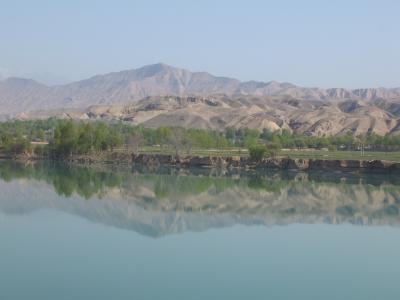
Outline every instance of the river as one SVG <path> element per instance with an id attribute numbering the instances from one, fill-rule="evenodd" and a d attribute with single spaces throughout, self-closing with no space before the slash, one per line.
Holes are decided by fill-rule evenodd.
<path id="1" fill-rule="evenodd" d="M 269 173 L 224 171 L 208 169 L 183 170 L 165 169 L 154 170 L 107 167 L 95 167 L 91 168 L 49 163 L 22 164 L 8 161 L 0 161 L 0 299 L 175 299 L 398 299 L 400 270 L 397 264 L 400 245 L 400 180 L 398 176 L 316 172 L 312 173 L 292 172 L 273 172 Z"/>

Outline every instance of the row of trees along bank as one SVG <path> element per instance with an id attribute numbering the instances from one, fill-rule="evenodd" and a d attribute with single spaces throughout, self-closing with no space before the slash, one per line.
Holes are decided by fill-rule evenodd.
<path id="1" fill-rule="evenodd" d="M 0 123 L 0 151 L 4 153 L 17 154 L 37 151 L 47 155 L 65 156 L 75 154 L 86 154 L 118 149 L 123 149 L 137 152 L 139 148 L 156 146 L 163 150 L 168 150 L 177 154 L 189 153 L 194 149 L 227 149 L 232 147 L 241 148 L 249 148 L 252 153 L 259 152 L 267 144 L 265 151 L 268 155 L 274 155 L 280 148 L 299 149 L 309 148 L 318 149 L 327 148 L 331 150 L 358 150 L 361 144 L 366 150 L 385 151 L 394 151 L 400 149 L 400 136 L 379 136 L 374 134 L 356 137 L 350 134 L 335 137 L 325 136 L 309 136 L 302 134 L 298 134 L 285 130 L 278 132 L 272 132 L 265 129 L 261 131 L 245 128 L 241 129 L 227 128 L 223 132 L 214 130 L 200 129 L 188 129 L 177 127 L 146 128 L 142 126 L 135 126 L 125 123 L 111 123 L 87 121 L 72 121 L 49 119 L 34 121 L 13 121 Z M 46 146 L 31 147 L 35 144 L 46 144 Z"/>

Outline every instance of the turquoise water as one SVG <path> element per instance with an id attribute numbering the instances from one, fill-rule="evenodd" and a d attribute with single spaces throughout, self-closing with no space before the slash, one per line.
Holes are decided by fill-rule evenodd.
<path id="1" fill-rule="evenodd" d="M 307 174 L 216 174 L 211 171 L 178 172 L 173 170 L 152 172 L 131 170 L 101 170 L 42 165 L 25 166 L 2 162 L 0 166 L 0 299 L 398 299 L 400 292 L 398 281 L 400 270 L 398 261 L 400 245 L 399 213 L 400 186 L 397 179 L 383 176 L 367 177 L 345 175 Z"/>

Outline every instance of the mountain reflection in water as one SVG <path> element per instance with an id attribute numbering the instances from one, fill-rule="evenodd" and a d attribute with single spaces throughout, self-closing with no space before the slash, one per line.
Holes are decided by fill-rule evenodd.
<path id="1" fill-rule="evenodd" d="M 238 224 L 251 225 L 280 225 L 298 223 L 326 223 L 333 224 L 348 223 L 362 225 L 396 225 L 400 223 L 400 178 L 382 175 L 370 176 L 353 174 L 276 172 L 268 173 L 246 172 L 225 172 L 209 169 L 186 170 L 166 169 L 151 172 L 139 169 L 100 167 L 86 168 L 61 164 L 37 163 L 26 165 L 9 161 L 0 161 L 0 212 L 7 214 L 24 214 L 40 209 L 55 209 L 83 217 L 91 221 L 134 231 L 149 236 L 155 237 L 187 231 L 199 231 Z"/>

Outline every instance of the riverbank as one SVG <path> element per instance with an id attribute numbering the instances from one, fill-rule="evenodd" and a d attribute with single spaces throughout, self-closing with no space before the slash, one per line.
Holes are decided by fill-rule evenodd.
<path id="1" fill-rule="evenodd" d="M 339 171 L 346 172 L 350 171 L 372 173 L 400 173 L 400 163 L 383 160 L 350 160 L 342 159 L 338 160 L 326 159 L 313 159 L 275 158 L 266 158 L 260 161 L 253 161 L 248 157 L 230 156 L 232 157 L 192 156 L 181 156 L 157 154 L 139 154 L 115 152 L 106 152 L 95 155 L 74 155 L 63 160 L 83 165 L 102 164 L 112 164 L 116 165 L 123 164 L 145 166 L 151 168 L 167 167 L 194 168 L 202 167 L 207 168 L 232 169 L 296 170 L 301 171 L 315 170 L 328 171 Z M 33 157 L 28 159 L 35 159 Z"/>
<path id="2" fill-rule="evenodd" d="M 84 165 L 108 164 L 117 165 L 137 165 L 155 169 L 161 167 L 196 168 L 243 169 L 273 170 L 324 171 L 330 171 L 378 173 L 400 173 L 400 163 L 391 161 L 381 160 L 330 159 L 296 158 L 266 158 L 259 161 L 255 161 L 248 157 L 231 156 L 229 157 L 207 156 L 183 156 L 156 154 L 136 154 L 125 152 L 114 152 L 109 151 L 99 153 L 95 155 L 74 155 L 57 160 Z M 28 155 L 10 156 L 0 155 L 0 159 L 11 159 L 20 161 L 49 160 L 48 158 L 34 155 Z"/>

